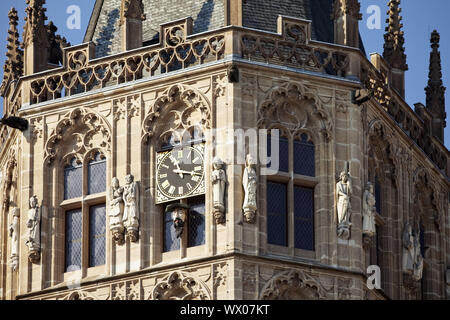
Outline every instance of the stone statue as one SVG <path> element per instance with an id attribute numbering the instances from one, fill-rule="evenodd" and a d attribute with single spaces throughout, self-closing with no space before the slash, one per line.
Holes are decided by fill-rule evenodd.
<path id="1" fill-rule="evenodd" d="M 420 235 L 420 231 L 418 227 L 415 232 L 409 222 L 406 222 L 404 227 L 402 240 L 403 244 L 403 272 L 411 276 L 411 278 L 417 281 L 422 280 L 423 268 L 423 257 L 421 252 Z"/>
<path id="2" fill-rule="evenodd" d="M 11 266 L 14 271 L 16 271 L 18 266 L 19 260 L 19 231 L 20 227 L 19 222 L 20 212 L 19 214 L 19 209 L 15 207 L 14 206 L 11 210 L 11 218 L 9 226 L 9 236 L 11 239 L 11 251 L 10 260 Z"/>
<path id="3" fill-rule="evenodd" d="M 245 221 L 249 223 L 254 223 L 257 209 L 257 182 L 256 163 L 253 158 L 249 153 L 246 158 L 246 166 L 244 170 L 243 179 L 243 185 L 245 193 L 243 208 Z"/>
<path id="4" fill-rule="evenodd" d="M 414 235 L 414 269 L 413 274 L 412 276 L 414 280 L 418 281 L 422 279 L 423 269 L 423 259 L 421 251 L 420 236 L 420 230 L 418 227 L 417 230 L 415 237 Z"/>
<path id="5" fill-rule="evenodd" d="M 124 244 L 125 240 L 124 237 L 123 214 L 123 195 L 124 189 L 119 185 L 119 181 L 115 176 L 111 183 L 110 195 L 110 200 L 109 204 L 110 208 L 109 212 L 110 224 L 110 229 L 112 233 L 115 242 L 120 245 Z"/>
<path id="6" fill-rule="evenodd" d="M 224 198 L 226 183 L 226 174 L 224 168 L 224 164 L 222 160 L 216 157 L 213 161 L 212 166 L 213 164 L 213 170 L 211 180 L 213 187 L 213 200 L 214 216 L 217 224 L 224 223 L 225 217 L 225 211 Z"/>
<path id="7" fill-rule="evenodd" d="M 40 225 L 41 215 L 40 208 L 38 204 L 37 196 L 33 195 L 29 200 L 30 208 L 28 214 L 27 227 L 29 231 L 28 238 L 26 244 L 29 249 L 29 261 L 33 263 L 37 263 L 40 259 Z"/>
<path id="8" fill-rule="evenodd" d="M 348 173 L 344 171 L 340 175 L 340 180 L 336 186 L 337 210 L 338 236 L 344 239 L 348 239 L 350 235 L 350 227 L 351 225 L 350 220 L 351 210 L 350 201 L 352 193 L 352 187 L 350 178 Z"/>
<path id="9" fill-rule="evenodd" d="M 412 275 L 414 271 L 414 261 L 415 257 L 414 246 L 414 238 L 411 225 L 407 222 L 406 221 L 403 231 L 402 239 L 403 247 L 403 264 L 402 262 L 404 272 Z"/>
<path id="10" fill-rule="evenodd" d="M 363 196 L 363 234 L 369 237 L 375 236 L 376 231 L 375 218 L 376 208 L 376 199 L 374 195 L 374 188 L 372 183 L 368 182 Z"/>
<path id="11" fill-rule="evenodd" d="M 136 242 L 138 240 L 139 228 L 139 188 L 138 184 L 134 180 L 134 176 L 130 174 L 125 177 L 126 182 L 123 193 L 124 206 L 123 225 L 127 229 L 127 233 L 129 237 L 132 242 Z"/>

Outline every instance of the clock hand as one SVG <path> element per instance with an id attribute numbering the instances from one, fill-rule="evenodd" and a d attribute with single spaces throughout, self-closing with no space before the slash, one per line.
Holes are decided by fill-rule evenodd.
<path id="1" fill-rule="evenodd" d="M 175 172 L 177 171 L 181 171 L 180 166 L 179 168 L 179 163 L 176 159 L 171 157 L 170 159 L 172 162 L 177 168 L 178 169 L 173 171 L 174 173 L 178 173 L 181 179 L 183 179 L 184 178 L 183 173 L 179 172 Z"/>
<path id="2" fill-rule="evenodd" d="M 192 175 L 202 176 L 202 174 L 194 171 L 177 170 L 173 170 L 174 173 L 182 173 Z"/>

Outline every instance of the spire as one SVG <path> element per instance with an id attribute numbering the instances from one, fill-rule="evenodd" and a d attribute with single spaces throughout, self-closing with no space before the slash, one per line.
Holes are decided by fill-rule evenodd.
<path id="1" fill-rule="evenodd" d="M 433 135 L 440 139 L 443 143 L 444 139 L 444 129 L 446 126 L 445 99 L 445 93 L 446 89 L 443 85 L 442 76 L 441 58 L 439 50 L 440 35 L 435 29 L 431 35 L 431 46 L 432 50 L 430 54 L 429 78 L 428 85 L 425 89 L 426 93 L 426 107 L 431 114 L 433 119 L 432 122 L 432 127 Z"/>
<path id="2" fill-rule="evenodd" d="M 391 66 L 393 68 L 404 71 L 408 70 L 408 66 L 406 63 L 406 58 L 404 44 L 404 32 L 401 30 L 403 26 L 401 23 L 402 17 L 400 16 L 401 8 L 399 7 L 400 3 L 400 0 L 390 0 L 388 4 L 390 8 L 388 12 L 389 17 L 386 21 L 388 25 L 385 30 L 386 30 L 386 34 L 384 36 L 385 40 L 383 57 Z"/>
<path id="3" fill-rule="evenodd" d="M 360 12 L 361 5 L 358 0 L 335 0 L 333 4 L 332 14 L 331 18 L 334 19 L 341 17 L 345 15 L 349 15 L 355 19 L 358 20 L 362 20 L 362 15 Z"/>
<path id="4" fill-rule="evenodd" d="M 43 71 L 48 69 L 48 58 L 49 44 L 47 32 L 47 27 L 44 25 L 47 18 L 45 14 L 46 9 L 42 6 L 45 4 L 45 0 L 26 0 L 27 5 L 25 22 L 23 36 L 23 42 L 25 61 L 24 60 L 25 75 L 29 75 L 38 72 Z"/>
<path id="5" fill-rule="evenodd" d="M 43 6 L 45 4 L 45 0 L 26 0 L 27 6 L 26 11 L 25 9 L 26 14 L 23 38 L 24 46 L 28 45 L 35 42 L 41 44 L 46 44 L 47 40 L 45 22 L 47 18 L 45 14 L 46 10 Z"/>
<path id="6" fill-rule="evenodd" d="M 8 31 L 6 60 L 4 66 L 4 76 L 3 81 L 1 85 L 1 94 L 3 97 L 6 93 L 6 89 L 10 81 L 16 80 L 23 75 L 23 52 L 20 48 L 19 35 L 17 27 L 18 23 L 18 14 L 15 8 L 13 8 L 8 12 L 9 23 L 10 27 Z"/>
<path id="7" fill-rule="evenodd" d="M 51 20 L 46 26 L 47 30 L 47 34 L 49 45 L 49 62 L 53 64 L 63 63 L 63 49 L 70 46 L 70 43 L 67 42 L 66 38 L 56 34 L 57 28 Z"/>
<path id="8" fill-rule="evenodd" d="M 334 22 L 334 29 L 335 43 L 348 46 L 355 47 L 359 47 L 359 20 L 362 20 L 362 16 L 360 12 L 361 5 L 358 0 L 334 0 L 331 18 Z"/>
<path id="9" fill-rule="evenodd" d="M 142 22 L 146 19 L 146 15 L 144 13 L 144 5 L 142 0 L 122 0 L 121 5 L 121 16 L 120 21 L 122 36 L 121 34 L 122 51 L 130 50 L 141 47 L 143 43 L 143 24 Z"/>

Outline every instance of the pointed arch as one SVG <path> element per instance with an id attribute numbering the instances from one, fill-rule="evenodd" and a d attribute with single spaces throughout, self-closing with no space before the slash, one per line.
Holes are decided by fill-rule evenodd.
<path id="1" fill-rule="evenodd" d="M 164 134 L 170 130 L 188 130 L 192 127 L 196 126 L 201 128 L 202 130 L 211 128 L 211 106 L 207 99 L 202 93 L 195 89 L 185 85 L 177 84 L 169 88 L 153 103 L 142 124 L 142 140 L 146 143 L 154 136 L 158 136 Z M 164 125 L 158 126 L 157 122 Z"/>
<path id="2" fill-rule="evenodd" d="M 292 131 L 309 128 L 313 132 L 313 128 L 322 134 L 326 141 L 330 140 L 332 135 L 333 125 L 330 117 L 318 95 L 311 91 L 307 91 L 301 83 L 289 83 L 272 89 L 268 94 L 265 101 L 261 104 L 258 110 L 258 128 L 265 128 L 270 127 L 276 124 L 280 124 Z M 318 137 L 315 133 L 312 138 L 317 142 Z"/>
<path id="3" fill-rule="evenodd" d="M 45 162 L 50 165 L 57 156 L 60 159 L 66 159 L 69 154 L 77 154 L 82 157 L 93 149 L 98 149 L 104 154 L 108 154 L 111 149 L 111 128 L 108 122 L 103 116 L 92 110 L 83 108 L 77 108 L 65 114 L 56 127 L 52 132 L 46 142 L 45 147 Z M 64 140 L 64 145 L 59 143 Z"/>

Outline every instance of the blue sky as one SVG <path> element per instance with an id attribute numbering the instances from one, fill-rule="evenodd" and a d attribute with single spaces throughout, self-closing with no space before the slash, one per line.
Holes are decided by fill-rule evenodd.
<path id="1" fill-rule="evenodd" d="M 446 93 L 447 112 L 450 117 L 450 20 L 448 16 L 450 9 L 450 0 L 433 0 L 425 2 L 417 0 L 403 0 L 401 5 L 406 43 L 405 44 L 409 68 L 406 74 L 406 101 L 412 106 L 419 101 L 425 104 L 425 94 L 424 89 L 427 85 L 430 47 L 429 42 L 431 33 L 435 28 L 440 32 L 441 36 L 440 48 L 442 61 L 444 85 L 449 87 Z M 57 33 L 65 36 L 72 45 L 82 43 L 95 0 L 47 0 L 47 17 L 54 22 L 59 29 Z M 360 0 L 363 19 L 360 23 L 360 31 L 363 39 L 367 54 L 375 52 L 382 54 L 383 50 L 385 20 L 386 16 L 388 0 Z M 0 53 L 0 65 L 3 65 L 5 58 L 8 23 L 7 13 L 13 5 L 18 10 L 20 19 L 19 29 L 21 34 L 26 5 L 24 0 L 2 0 L 0 4 Z M 66 11 L 70 5 L 78 5 L 81 9 L 81 29 L 71 30 L 67 28 L 66 22 L 69 16 Z M 370 30 L 367 26 L 367 21 L 370 16 L 367 12 L 367 8 L 372 5 L 378 5 L 381 9 L 381 29 Z M 447 149 L 450 145 L 450 120 L 445 132 L 445 138 Z"/>

